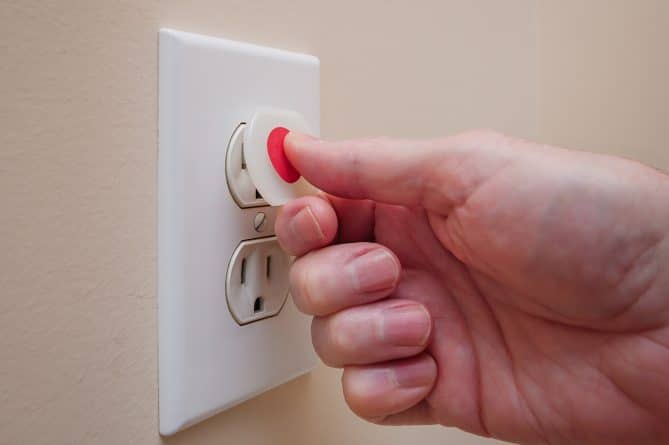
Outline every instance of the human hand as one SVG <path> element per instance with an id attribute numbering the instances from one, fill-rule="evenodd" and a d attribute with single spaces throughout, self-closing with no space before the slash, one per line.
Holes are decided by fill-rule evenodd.
<path id="1" fill-rule="evenodd" d="M 329 194 L 318 197 L 303 197 L 285 205 L 277 218 L 276 232 L 285 250 L 298 257 L 291 271 L 291 291 L 299 309 L 314 316 L 311 334 L 316 351 L 327 365 L 344 368 L 342 383 L 346 402 L 358 416 L 379 424 L 444 424 L 478 434 L 521 443 L 667 443 L 669 436 L 669 179 L 655 170 L 628 160 L 537 145 L 489 132 L 474 132 L 440 140 L 424 141 L 367 140 L 327 142 L 292 133 L 286 138 L 286 156 L 309 181 Z"/>

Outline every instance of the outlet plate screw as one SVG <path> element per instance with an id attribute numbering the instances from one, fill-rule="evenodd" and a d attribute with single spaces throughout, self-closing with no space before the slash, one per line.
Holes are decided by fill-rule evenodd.
<path id="1" fill-rule="evenodd" d="M 266 226 L 267 218 L 266 214 L 262 212 L 257 212 L 254 218 L 254 228 L 256 232 L 261 232 L 265 230 Z"/>

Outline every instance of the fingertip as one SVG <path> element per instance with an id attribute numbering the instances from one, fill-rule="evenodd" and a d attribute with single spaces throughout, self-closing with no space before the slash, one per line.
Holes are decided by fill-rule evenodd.
<path id="1" fill-rule="evenodd" d="M 300 311 L 312 315 L 321 316 L 328 315 L 346 308 L 369 303 L 383 299 L 392 293 L 397 285 L 400 270 L 392 253 L 386 253 L 387 248 L 373 243 L 350 243 L 328 246 L 314 251 L 298 259 L 294 262 L 290 272 L 290 287 L 293 300 Z"/>
<path id="2" fill-rule="evenodd" d="M 437 366 L 434 360 L 429 354 L 424 353 L 411 358 L 367 366 L 354 366 L 345 368 L 342 381 L 345 400 L 353 412 L 364 419 L 377 419 L 404 411 L 421 402 L 431 392 L 437 377 Z"/>
<path id="3" fill-rule="evenodd" d="M 313 196 L 308 196 L 297 199 L 288 203 L 280 210 L 275 223 L 275 232 L 282 247 L 291 255 L 300 256 L 310 251 L 330 244 L 335 239 L 337 231 L 337 218 L 336 213 L 329 202 L 321 198 Z"/>
<path id="4" fill-rule="evenodd" d="M 289 160 L 298 160 L 300 155 L 309 145 L 309 143 L 313 143 L 320 140 L 308 134 L 291 131 L 285 136 L 284 143 L 284 150 Z"/>
<path id="5" fill-rule="evenodd" d="M 400 359 L 414 356 L 424 351 L 427 345 L 431 330 L 431 316 L 423 305 L 415 301 L 391 298 L 382 301 L 350 307 L 328 316 L 317 316 L 313 318 L 311 329 L 312 340 L 315 351 L 326 365 L 333 367 L 340 367 L 350 365 L 363 365 Z"/>
<path id="6" fill-rule="evenodd" d="M 339 141 L 325 141 L 299 133 L 289 133 L 286 137 L 284 148 L 287 158 L 305 179 L 318 188 L 332 195 L 352 199 L 367 199 L 392 204 L 415 206 L 422 204 L 422 193 L 427 188 L 422 185 L 429 180 L 429 173 L 433 169 L 425 167 L 436 162 L 433 158 L 434 148 L 432 143 L 416 141 L 395 141 L 388 139 L 358 139 Z"/>

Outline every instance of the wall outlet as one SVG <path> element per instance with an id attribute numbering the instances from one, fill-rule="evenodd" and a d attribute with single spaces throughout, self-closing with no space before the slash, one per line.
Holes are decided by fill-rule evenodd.
<path id="1" fill-rule="evenodd" d="M 289 281 L 288 277 L 291 259 L 281 248 L 276 238 L 272 237 L 245 241 L 239 245 L 233 254 L 227 271 L 226 288 L 227 301 L 231 314 L 239 324 L 245 324 L 264 319 L 278 314 L 286 301 L 289 291 Z"/>
<path id="2" fill-rule="evenodd" d="M 241 122 L 234 131 L 229 142 L 226 157 L 226 177 L 229 188 L 233 198 L 240 207 L 245 208 L 266 206 L 267 204 L 258 190 L 253 183 L 248 171 L 243 151 L 243 141 L 247 123 Z"/>
<path id="3" fill-rule="evenodd" d="M 292 110 L 303 116 L 314 135 L 319 132 L 319 61 L 311 56 L 165 29 L 160 32 L 159 71 L 158 244 L 159 400 L 159 426 L 161 435 L 170 435 L 253 396 L 309 371 L 316 364 L 309 333 L 310 319 L 298 312 L 288 294 L 288 271 L 291 259 L 279 248 L 273 230 L 277 207 L 270 207 L 257 190 L 244 167 L 242 142 L 246 124 L 260 108 Z"/>

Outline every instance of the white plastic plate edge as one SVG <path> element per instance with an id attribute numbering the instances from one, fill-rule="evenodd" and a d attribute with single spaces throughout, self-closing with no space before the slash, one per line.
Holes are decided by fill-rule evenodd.
<path id="1" fill-rule="evenodd" d="M 161 434 L 170 435 L 247 399 L 311 370 L 316 363 L 309 335 L 309 319 L 298 312 L 290 298 L 277 316 L 243 326 L 238 325 L 229 313 L 225 297 L 225 279 L 228 262 L 240 240 L 257 237 L 252 222 L 257 209 L 240 210 L 231 197 L 225 180 L 225 152 L 230 135 L 241 121 L 246 122 L 260 106 L 295 110 L 304 116 L 315 135 L 319 135 L 320 109 L 319 61 L 316 57 L 163 28 L 159 34 L 159 144 L 158 167 L 158 290 L 159 364 L 159 429 Z"/>

